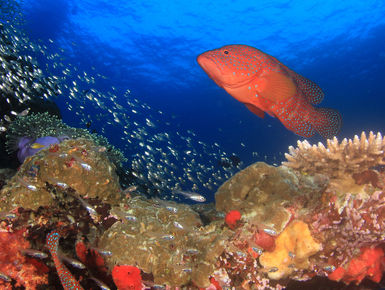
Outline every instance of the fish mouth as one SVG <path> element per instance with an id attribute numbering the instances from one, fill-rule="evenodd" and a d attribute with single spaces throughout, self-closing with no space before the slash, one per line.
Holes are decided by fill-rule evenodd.
<path id="1" fill-rule="evenodd" d="M 203 53 L 197 57 L 197 61 L 198 63 L 201 67 L 209 76 L 209 77 L 213 79 L 218 86 L 222 87 L 222 83 L 221 80 L 223 77 L 223 75 L 217 64 L 211 59 Z"/>
<path id="2" fill-rule="evenodd" d="M 198 63 L 202 68 L 215 83 L 220 87 L 224 89 L 233 89 L 244 86 L 253 81 L 256 77 L 256 75 L 241 81 L 236 79 L 233 74 L 227 74 L 222 71 L 220 66 L 209 56 L 205 53 L 198 55 L 197 60 Z"/>

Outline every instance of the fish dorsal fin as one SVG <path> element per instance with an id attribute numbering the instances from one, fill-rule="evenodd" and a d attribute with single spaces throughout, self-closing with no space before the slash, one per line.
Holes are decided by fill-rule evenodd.
<path id="1" fill-rule="evenodd" d="M 261 96 L 275 103 L 279 103 L 296 94 L 297 87 L 293 80 L 285 74 L 281 72 L 269 71 L 258 79 L 258 87 L 257 89 Z"/>
<path id="2" fill-rule="evenodd" d="M 300 89 L 304 94 L 305 98 L 312 104 L 320 104 L 322 101 L 324 97 L 324 93 L 320 87 L 317 84 L 310 80 L 292 71 L 291 70 L 291 74 Z"/>
<path id="3" fill-rule="evenodd" d="M 245 103 L 245 105 L 250 111 L 256 115 L 261 118 L 264 118 L 264 112 L 262 110 L 255 106 L 251 104 L 247 103 Z"/>

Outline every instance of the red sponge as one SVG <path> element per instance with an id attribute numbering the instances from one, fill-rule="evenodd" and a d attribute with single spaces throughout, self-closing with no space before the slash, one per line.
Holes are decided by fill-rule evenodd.
<path id="1" fill-rule="evenodd" d="M 237 225 L 237 223 L 241 218 L 241 213 L 237 210 L 232 210 L 226 214 L 225 219 L 226 224 L 232 229 L 235 229 Z"/>
<path id="2" fill-rule="evenodd" d="M 141 290 L 142 288 L 142 279 L 140 274 L 140 270 L 137 267 L 128 265 L 123 265 L 121 266 L 115 266 L 112 271 L 112 276 L 115 284 L 119 290 Z"/>

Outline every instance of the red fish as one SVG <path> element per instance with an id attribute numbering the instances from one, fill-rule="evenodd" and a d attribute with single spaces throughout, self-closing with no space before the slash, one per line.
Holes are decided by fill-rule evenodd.
<path id="1" fill-rule="evenodd" d="M 48 233 L 46 243 L 48 247 L 52 257 L 59 276 L 61 282 L 64 289 L 67 290 L 83 290 L 83 289 L 79 283 L 72 275 L 69 271 L 62 263 L 59 259 L 58 254 L 58 248 L 60 236 L 60 234 L 56 231 L 55 231 Z"/>
<path id="2" fill-rule="evenodd" d="M 226 90 L 229 94 L 242 103 L 252 112 L 263 119 L 265 112 L 272 116 L 277 117 L 286 128 L 303 137 L 313 137 L 317 131 L 324 138 L 331 138 L 339 132 L 342 121 L 340 113 L 334 109 L 312 107 L 315 104 L 319 104 L 325 95 L 318 85 L 293 71 L 284 65 L 275 58 L 255 48 L 245 45 L 230 45 L 204 52 L 196 58 L 198 63 L 216 84 Z"/>

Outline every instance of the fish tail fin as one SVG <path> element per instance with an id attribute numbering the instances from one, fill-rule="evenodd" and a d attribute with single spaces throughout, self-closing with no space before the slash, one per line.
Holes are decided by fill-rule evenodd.
<path id="1" fill-rule="evenodd" d="M 317 111 L 317 115 L 313 124 L 314 127 L 317 132 L 322 136 L 327 139 L 329 139 L 333 137 L 338 134 L 341 128 L 342 124 L 342 117 L 340 113 L 336 110 L 327 108 L 317 108 L 316 111 Z"/>

